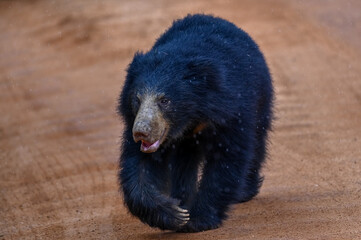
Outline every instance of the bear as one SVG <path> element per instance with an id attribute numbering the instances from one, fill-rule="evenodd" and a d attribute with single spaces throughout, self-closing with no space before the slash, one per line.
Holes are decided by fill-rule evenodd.
<path id="1" fill-rule="evenodd" d="M 148 52 L 136 52 L 128 67 L 125 82 L 119 98 L 117 110 L 124 122 L 124 128 L 119 165 L 119 182 L 125 205 L 132 214 L 151 227 L 180 232 L 198 232 L 218 228 L 226 218 L 230 205 L 248 201 L 258 193 L 263 180 L 260 171 L 266 156 L 268 133 L 271 129 L 273 97 L 274 93 L 271 76 L 265 59 L 258 46 L 248 34 L 229 21 L 212 15 L 194 14 L 174 21 L 171 27 L 162 34 Z"/>

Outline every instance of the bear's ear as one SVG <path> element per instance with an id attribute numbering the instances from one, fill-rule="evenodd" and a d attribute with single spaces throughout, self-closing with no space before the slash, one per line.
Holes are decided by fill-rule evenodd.
<path id="1" fill-rule="evenodd" d="M 204 58 L 195 58 L 197 59 L 192 59 L 187 65 L 187 73 L 185 74 L 184 79 L 188 81 L 193 85 L 194 85 L 207 88 L 216 90 L 219 86 L 219 82 L 221 81 L 222 75 L 219 66 L 210 59 Z"/>
<path id="2" fill-rule="evenodd" d="M 136 64 L 137 64 L 142 57 L 144 57 L 144 53 L 141 51 L 136 51 L 133 57 L 133 61 L 132 62 Z"/>
<path id="3" fill-rule="evenodd" d="M 131 81 L 133 79 L 138 75 L 141 70 L 142 65 L 141 62 L 142 59 L 144 55 L 142 52 L 138 51 L 134 54 L 134 56 L 132 62 L 128 65 L 127 72 L 127 81 Z"/>

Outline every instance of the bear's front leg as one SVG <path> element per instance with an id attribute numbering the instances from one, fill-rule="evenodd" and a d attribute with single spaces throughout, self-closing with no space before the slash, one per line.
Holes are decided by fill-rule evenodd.
<path id="1" fill-rule="evenodd" d="M 236 134 L 225 134 L 226 138 L 222 139 L 222 136 L 217 136 L 217 142 L 212 143 L 212 149 L 206 152 L 206 163 L 203 169 L 202 179 L 195 199 L 190 209 L 190 221 L 176 231 L 183 232 L 198 232 L 218 228 L 227 216 L 226 213 L 231 204 L 239 202 L 240 191 L 239 190 L 241 186 L 247 183 L 246 175 L 248 167 L 253 158 L 251 148 L 250 139 L 242 141 L 242 138 Z"/>
<path id="2" fill-rule="evenodd" d="M 198 166 L 201 158 L 201 154 L 195 141 L 193 139 L 190 141 L 185 141 L 176 146 L 170 159 L 171 181 L 171 197 L 175 198 L 180 200 L 180 205 L 188 209 L 196 194 L 197 186 L 197 180 Z"/>
<path id="3" fill-rule="evenodd" d="M 167 171 L 168 167 L 165 163 L 156 161 L 152 159 L 150 154 L 146 154 L 139 151 L 139 145 L 130 140 L 125 140 L 123 146 L 123 151 L 121 155 L 120 166 L 121 170 L 119 175 L 125 203 L 131 213 L 139 218 L 143 222 L 153 227 L 157 227 L 163 229 L 175 230 L 187 223 L 189 219 L 189 214 L 187 210 L 180 207 L 179 204 L 179 200 L 167 196 L 163 193 L 161 191 L 167 181 L 166 177 L 168 177 Z"/>

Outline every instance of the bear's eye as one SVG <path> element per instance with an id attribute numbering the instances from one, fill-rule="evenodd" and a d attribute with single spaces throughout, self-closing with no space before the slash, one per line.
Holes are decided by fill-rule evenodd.
<path id="1" fill-rule="evenodd" d="M 134 113 L 136 113 L 138 111 L 141 101 L 139 96 L 137 95 L 133 97 L 132 98 L 131 107 Z"/>
<path id="2" fill-rule="evenodd" d="M 140 99 L 139 95 L 137 95 L 135 100 L 138 105 L 140 105 L 141 100 Z"/>
<path id="3" fill-rule="evenodd" d="M 163 97 L 159 99 L 159 105 L 162 105 L 160 106 L 165 107 L 169 105 L 170 101 L 169 99 Z"/>

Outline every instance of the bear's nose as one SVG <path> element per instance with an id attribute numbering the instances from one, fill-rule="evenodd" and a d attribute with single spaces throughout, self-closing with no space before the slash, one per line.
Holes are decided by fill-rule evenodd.
<path id="1" fill-rule="evenodd" d="M 137 142 L 141 140 L 145 140 L 145 141 L 150 137 L 151 131 L 150 122 L 146 121 L 137 121 L 134 123 L 133 130 L 133 138 L 135 142 Z"/>
<path id="2" fill-rule="evenodd" d="M 137 131 L 139 132 L 134 132 L 133 135 L 134 141 L 137 142 L 140 140 L 145 140 L 149 137 L 149 133 L 143 132 Z"/>

